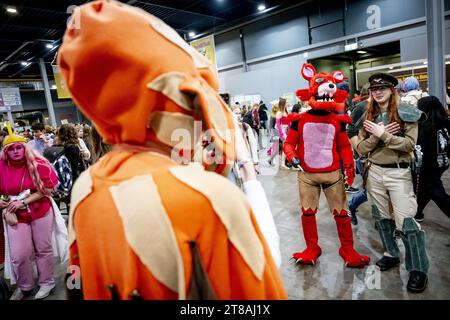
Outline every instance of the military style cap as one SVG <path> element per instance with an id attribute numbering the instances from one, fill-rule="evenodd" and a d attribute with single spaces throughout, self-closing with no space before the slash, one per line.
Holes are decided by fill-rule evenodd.
<path id="1" fill-rule="evenodd" d="M 385 73 L 376 73 L 369 77 L 369 82 L 370 84 L 369 89 L 372 89 L 378 87 L 394 87 L 398 84 L 398 80 L 393 76 L 389 74 Z"/>

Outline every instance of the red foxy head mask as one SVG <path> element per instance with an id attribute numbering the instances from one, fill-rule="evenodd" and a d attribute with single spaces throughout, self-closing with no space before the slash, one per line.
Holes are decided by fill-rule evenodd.
<path id="1" fill-rule="evenodd" d="M 345 109 L 345 100 L 348 96 L 347 92 L 343 90 L 337 89 L 336 84 L 344 81 L 346 76 L 340 71 L 335 71 L 328 75 L 324 72 L 317 73 L 314 67 L 310 64 L 303 64 L 301 72 L 304 79 L 309 81 L 309 88 L 297 90 L 296 94 L 299 99 L 303 101 L 307 101 L 310 107 L 315 110 L 340 111 Z"/>

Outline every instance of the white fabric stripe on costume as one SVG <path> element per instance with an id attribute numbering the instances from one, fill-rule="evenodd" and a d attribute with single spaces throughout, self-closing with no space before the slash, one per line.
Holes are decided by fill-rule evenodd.
<path id="1" fill-rule="evenodd" d="M 261 280 L 265 269 L 266 260 L 263 246 L 257 234 L 250 217 L 250 206 L 244 194 L 238 188 L 223 177 L 215 173 L 205 171 L 201 165 L 197 163 L 192 163 L 186 166 L 176 166 L 169 169 L 173 176 L 188 186 L 199 192 L 207 198 L 215 212 L 227 230 L 229 240 L 240 254 L 257 279 Z M 228 200 L 233 198 L 233 201 Z"/>
<path id="2" fill-rule="evenodd" d="M 182 108 L 190 112 L 194 112 L 193 111 L 192 97 L 180 91 L 179 87 L 182 83 L 187 81 L 188 79 L 187 75 L 180 72 L 173 71 L 166 73 L 160 75 L 147 84 L 147 88 L 154 90 L 163 94 L 170 99 L 176 104 Z"/>
<path id="3" fill-rule="evenodd" d="M 181 254 L 173 227 L 163 204 L 156 185 L 151 175 L 142 175 L 127 180 L 109 188 L 110 192 L 119 215 L 122 219 L 126 240 L 135 253 L 156 279 L 173 291 L 178 292 L 180 300 L 186 300 L 186 293 L 184 273 L 184 266 Z"/>
<path id="4" fill-rule="evenodd" d="M 194 118 L 190 116 L 179 113 L 171 112 L 159 111 L 151 113 L 151 119 L 149 123 L 149 128 L 151 128 L 155 134 L 158 140 L 167 145 L 173 147 L 177 147 L 177 149 L 190 150 L 194 143 Z"/>

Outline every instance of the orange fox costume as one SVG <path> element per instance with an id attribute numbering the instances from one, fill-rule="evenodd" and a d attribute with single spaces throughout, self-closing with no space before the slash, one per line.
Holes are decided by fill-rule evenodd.
<path id="1" fill-rule="evenodd" d="M 111 1 L 96 1 L 76 8 L 58 55 L 58 62 L 63 76 L 76 104 L 91 119 L 106 142 L 120 145 L 80 176 L 73 188 L 69 226 L 70 263 L 80 266 L 84 299 L 184 299 L 188 298 L 223 299 L 287 299 L 280 276 L 246 199 L 239 189 L 218 174 L 205 171 L 200 164 L 179 165 L 167 155 L 193 155 L 196 141 L 191 138 L 181 142 L 172 140 L 173 130 L 182 128 L 192 136 L 194 132 L 194 120 L 201 120 L 211 134 L 223 153 L 232 158 L 233 135 L 227 135 L 225 131 L 234 129 L 231 114 L 217 93 L 217 78 L 209 62 L 181 39 L 176 32 L 159 20 L 139 9 Z M 225 166 L 219 165 L 216 170 L 223 170 Z"/>

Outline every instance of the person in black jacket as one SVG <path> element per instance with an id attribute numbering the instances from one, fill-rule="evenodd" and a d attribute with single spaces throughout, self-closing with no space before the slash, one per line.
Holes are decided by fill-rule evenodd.
<path id="1" fill-rule="evenodd" d="M 442 175 L 449 166 L 449 155 L 450 149 L 448 132 L 450 131 L 450 125 L 447 114 L 442 104 L 437 97 L 431 96 L 422 98 L 418 102 L 418 108 L 426 114 L 427 118 L 424 122 L 419 123 L 419 131 L 417 145 L 420 145 L 422 153 L 422 164 L 418 175 L 413 173 L 415 188 L 417 195 L 418 209 L 415 218 L 419 222 L 423 221 L 424 216 L 423 211 L 430 200 L 433 200 L 440 209 L 450 218 L 450 197 L 445 190 L 441 178 Z"/>
<path id="2" fill-rule="evenodd" d="M 266 106 L 263 101 L 260 101 L 259 107 L 258 110 L 260 124 L 261 128 L 266 129 L 267 129 L 267 123 L 268 119 L 267 112 L 268 110 Z"/>
<path id="3" fill-rule="evenodd" d="M 62 125 L 58 131 L 58 140 L 61 145 L 64 146 L 64 153 L 71 165 L 72 172 L 73 178 L 74 183 L 78 177 L 86 168 L 80 149 L 78 138 L 76 130 L 74 126 L 69 124 Z"/>

